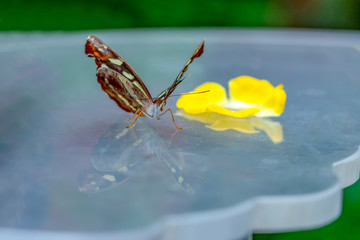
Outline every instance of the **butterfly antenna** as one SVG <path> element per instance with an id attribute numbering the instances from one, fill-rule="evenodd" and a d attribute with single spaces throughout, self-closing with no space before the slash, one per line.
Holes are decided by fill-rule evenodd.
<path id="1" fill-rule="evenodd" d="M 192 74 L 190 73 L 188 74 L 183 78 L 182 78 L 178 81 L 181 82 L 187 78 Z"/>
<path id="2" fill-rule="evenodd" d="M 207 90 L 199 92 L 193 92 L 187 93 L 175 94 L 168 97 L 171 97 L 180 96 L 184 95 L 199 94 L 210 92 L 210 90 Z"/>

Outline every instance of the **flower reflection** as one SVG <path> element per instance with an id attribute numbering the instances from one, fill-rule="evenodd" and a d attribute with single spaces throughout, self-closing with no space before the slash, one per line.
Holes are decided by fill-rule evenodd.
<path id="1" fill-rule="evenodd" d="M 244 133 L 250 134 L 259 133 L 261 130 L 265 132 L 274 144 L 277 144 L 283 141 L 283 136 L 282 125 L 278 122 L 270 120 L 271 119 L 253 117 L 243 118 L 236 118 L 222 115 L 214 113 L 188 114 L 181 110 L 177 113 L 188 119 L 198 121 L 206 124 L 206 127 L 216 131 L 223 131 L 231 129 Z"/>
<path id="2" fill-rule="evenodd" d="M 107 190 L 125 182 L 131 178 L 138 176 L 148 178 L 155 175 L 159 175 L 159 169 L 164 169 L 173 181 L 166 181 L 166 184 L 171 184 L 175 182 L 182 190 L 189 194 L 194 194 L 195 192 L 189 182 L 192 174 L 183 154 L 179 149 L 171 147 L 171 142 L 173 139 L 162 136 L 152 127 L 145 123 L 139 124 L 130 129 L 124 127 L 127 125 L 121 121 L 121 123 L 117 123 L 109 127 L 99 138 L 93 150 L 90 168 L 79 175 L 79 191 L 84 192 L 93 193 Z"/>

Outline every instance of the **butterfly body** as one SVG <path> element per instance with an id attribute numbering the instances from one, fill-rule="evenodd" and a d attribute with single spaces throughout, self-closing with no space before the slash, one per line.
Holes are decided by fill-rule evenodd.
<path id="1" fill-rule="evenodd" d="M 163 110 L 166 104 L 166 100 L 180 83 L 184 80 L 183 75 L 187 70 L 189 65 L 195 58 L 200 57 L 203 52 L 204 44 L 203 40 L 191 57 L 182 69 L 171 86 L 163 91 L 156 97 L 152 98 L 150 93 L 140 78 L 127 62 L 119 55 L 101 40 L 94 36 L 89 36 L 85 45 L 85 53 L 90 57 L 94 57 L 97 65 L 97 73 L 98 81 L 103 89 L 118 105 L 123 110 L 135 114 L 129 120 L 136 116 L 135 120 L 127 127 L 130 127 L 134 124 L 138 117 L 143 116 L 150 118 L 158 118 L 169 110 L 175 125 L 175 126 L 180 129 L 176 124 L 171 109 Z"/>
<path id="2" fill-rule="evenodd" d="M 166 106 L 166 102 L 162 101 L 161 101 L 158 103 L 148 104 L 150 105 L 146 108 L 145 109 L 144 114 L 149 118 L 157 118 L 164 114 L 164 109 L 163 111 L 165 104 Z"/>

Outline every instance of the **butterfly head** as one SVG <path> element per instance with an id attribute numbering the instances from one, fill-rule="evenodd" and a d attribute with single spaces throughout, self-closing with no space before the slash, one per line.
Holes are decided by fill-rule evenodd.
<path id="1" fill-rule="evenodd" d="M 154 104 L 156 104 L 160 112 L 163 112 L 164 110 L 165 104 L 166 106 L 166 100 L 159 100 Z"/>
<path id="2" fill-rule="evenodd" d="M 164 113 L 164 106 L 166 105 L 166 101 L 164 100 L 156 99 L 146 110 L 146 115 L 151 118 L 156 118 L 160 116 Z"/>

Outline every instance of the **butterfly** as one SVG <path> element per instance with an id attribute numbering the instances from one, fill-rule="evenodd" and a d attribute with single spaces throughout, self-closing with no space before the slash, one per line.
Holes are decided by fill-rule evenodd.
<path id="1" fill-rule="evenodd" d="M 184 74 L 193 60 L 201 56 L 204 50 L 204 39 L 200 44 L 182 69 L 171 86 L 160 93 L 157 97 L 153 98 L 145 85 L 140 78 L 128 63 L 124 59 L 101 40 L 94 36 L 88 36 L 85 46 L 85 52 L 88 57 L 94 57 L 97 68 L 97 79 L 103 89 L 118 105 L 121 108 L 127 112 L 133 113 L 132 117 L 124 120 L 129 121 L 135 117 L 134 121 L 126 128 L 130 128 L 140 116 L 159 119 L 159 117 L 169 111 L 171 114 L 173 122 L 178 129 L 182 129 L 176 124 L 172 110 L 168 108 L 164 110 L 165 105 L 168 98 L 180 83 L 185 79 Z"/>

